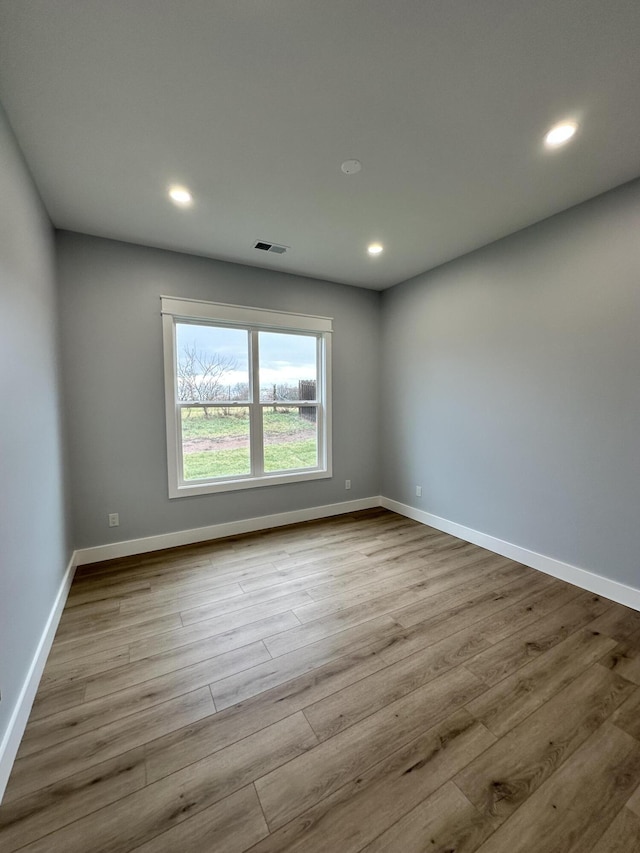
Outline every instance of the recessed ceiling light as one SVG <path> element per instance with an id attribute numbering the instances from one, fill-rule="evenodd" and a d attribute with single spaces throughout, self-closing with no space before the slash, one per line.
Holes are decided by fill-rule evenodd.
<path id="1" fill-rule="evenodd" d="M 373 243 L 368 246 L 367 250 L 370 255 L 374 256 L 378 255 L 383 252 L 383 246 L 378 243 Z"/>
<path id="2" fill-rule="evenodd" d="M 544 141 L 547 148 L 555 148 L 563 145 L 571 139 L 575 134 L 577 130 L 577 125 L 572 122 L 563 122 L 550 129 L 546 135 Z"/>
<path id="3" fill-rule="evenodd" d="M 193 200 L 192 195 L 189 190 L 181 186 L 172 186 L 169 190 L 169 196 L 174 203 L 180 206 L 187 206 L 191 204 Z"/>

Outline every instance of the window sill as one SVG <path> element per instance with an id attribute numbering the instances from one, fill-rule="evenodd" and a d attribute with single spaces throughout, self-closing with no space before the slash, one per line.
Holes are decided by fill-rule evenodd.
<path id="1" fill-rule="evenodd" d="M 171 484 L 169 490 L 169 499 L 232 491 L 250 489 L 262 487 L 331 478 L 332 472 L 328 469 L 319 470 L 301 471 L 290 473 L 276 473 L 257 478 L 247 477 L 224 481 L 210 482 L 197 482 L 178 485 Z"/>

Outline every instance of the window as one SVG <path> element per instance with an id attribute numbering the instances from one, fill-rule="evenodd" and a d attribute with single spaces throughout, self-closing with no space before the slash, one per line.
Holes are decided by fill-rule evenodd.
<path id="1" fill-rule="evenodd" d="M 167 297 L 162 297 L 169 488 L 169 497 L 174 497 L 331 477 L 330 365 L 331 319 Z"/>

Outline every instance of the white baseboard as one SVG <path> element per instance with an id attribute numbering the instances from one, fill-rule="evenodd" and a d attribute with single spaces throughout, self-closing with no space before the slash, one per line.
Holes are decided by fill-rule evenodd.
<path id="1" fill-rule="evenodd" d="M 348 513 L 380 506 L 381 499 L 378 495 L 371 497 L 252 518 L 130 540 L 99 546 L 81 549 L 76 552 L 76 561 L 79 566 L 96 562 L 206 541 L 271 528 Z"/>
<path id="2" fill-rule="evenodd" d="M 78 550 L 71 557 L 7 728 L 0 744 L 0 803 L 2 798 L 18 749 L 77 566 L 99 561 L 219 538 L 348 513 L 380 506 L 447 533 L 629 607 L 640 610 L 640 590 L 572 565 L 388 498 L 373 495 L 372 497 L 253 518 Z"/>
<path id="3" fill-rule="evenodd" d="M 374 496 L 366 498 L 213 525 L 81 549 L 75 552 L 75 565 L 82 565 L 220 538 L 368 509 L 380 506 L 452 535 L 634 609 L 640 610 L 640 590 L 573 565 L 539 553 L 383 496 Z"/>
<path id="4" fill-rule="evenodd" d="M 0 801 L 1 803 L 10 774 L 31 710 L 32 706 L 49 653 L 75 572 L 76 565 L 74 552 L 67 567 L 56 597 L 16 703 L 7 728 L 0 744 Z"/>
<path id="5" fill-rule="evenodd" d="M 579 567 L 533 551 L 449 520 L 382 496 L 380 502 L 383 507 L 501 555 L 589 591 L 634 609 L 640 610 L 640 589 L 634 588 Z"/>

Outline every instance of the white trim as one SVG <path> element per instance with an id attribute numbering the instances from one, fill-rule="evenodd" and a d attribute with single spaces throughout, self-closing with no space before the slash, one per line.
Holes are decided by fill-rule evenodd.
<path id="1" fill-rule="evenodd" d="M 348 513 L 380 506 L 543 572 L 634 609 L 640 610 L 640 590 L 573 565 L 525 548 L 383 496 L 372 497 L 219 524 L 82 549 L 75 552 L 75 565 L 82 565 L 235 535 Z"/>
<path id="2" fill-rule="evenodd" d="M 77 550 L 76 555 L 77 565 L 81 565 L 185 545 L 266 529 L 353 512 L 380 506 L 380 496 L 371 497 L 252 518 L 152 536 Z"/>
<path id="3" fill-rule="evenodd" d="M 263 413 L 260 403 L 259 373 L 260 357 L 259 333 L 251 331 L 248 336 L 249 340 L 249 359 L 251 367 L 249 372 L 250 386 L 250 400 L 249 413 L 250 429 L 249 436 L 250 468 L 254 478 L 264 476 L 264 446 Z M 179 485 L 183 487 L 187 484 L 184 479 L 184 473 L 181 471 Z"/>
<path id="4" fill-rule="evenodd" d="M 162 309 L 165 400 L 165 420 L 167 447 L 168 497 L 172 499 L 328 478 L 332 477 L 331 418 L 331 343 L 332 319 L 245 307 L 162 296 L 161 301 Z M 185 480 L 182 446 L 182 409 L 190 405 L 192 401 L 178 401 L 177 382 L 176 322 L 183 320 L 200 320 L 204 318 L 218 324 L 239 326 L 248 333 L 250 393 L 250 399 L 236 404 L 248 408 L 250 421 L 249 444 L 252 470 L 248 474 L 199 480 Z M 317 464 L 313 467 L 265 473 L 263 450 L 263 413 L 269 404 L 260 402 L 258 338 L 262 329 L 275 329 L 316 337 L 316 399 L 313 403 L 317 410 L 316 420 Z M 212 408 L 226 407 L 229 403 L 212 403 Z M 200 401 L 194 401 L 196 406 L 205 406 Z"/>
<path id="5" fill-rule="evenodd" d="M 381 506 L 385 508 L 511 559 L 616 602 L 640 611 L 640 590 L 582 568 L 539 553 L 435 515 L 385 497 L 380 497 Z"/>
<path id="6" fill-rule="evenodd" d="M 163 332 L 163 351 L 165 395 L 165 418 L 166 424 L 168 480 L 169 497 L 176 497 L 177 483 L 183 478 L 182 461 L 182 455 L 178 451 L 179 430 L 176 409 L 176 394 L 175 389 L 177 385 L 176 372 L 176 341 L 174 320 L 171 316 L 166 314 L 162 316 Z"/>
<path id="7" fill-rule="evenodd" d="M 0 745 L 0 802 L 1 802 L 22 737 L 24 733 L 40 681 L 73 579 L 76 567 L 76 552 L 74 552 L 69 562 L 24 682 Z"/>
<path id="8" fill-rule="evenodd" d="M 191 319 L 198 318 L 212 320 L 219 324 L 230 324 L 248 326 L 256 325 L 269 328 L 322 333 L 332 332 L 332 318 L 313 315 L 295 314 L 274 310 L 268 310 L 252 307 L 224 304 L 190 299 L 161 296 L 161 313 L 170 315 L 177 319 Z"/>
<path id="9" fill-rule="evenodd" d="M 184 545 L 358 511 L 380 506 L 447 533 L 629 607 L 640 610 L 640 590 L 578 567 L 525 548 L 383 496 L 371 497 L 214 525 L 77 550 L 71 557 L 16 703 L 0 745 L 0 798 L 1 802 L 49 653 L 77 566 L 114 558 L 145 553 L 156 550 Z"/>
<path id="10" fill-rule="evenodd" d="M 312 469 L 301 469 L 284 472 L 276 472 L 272 474 L 264 474 L 255 477 L 243 476 L 218 482 L 198 481 L 181 483 L 176 486 L 171 485 L 169 498 L 177 498 L 224 492 L 307 481 L 331 478 L 331 471 Z"/>
<path id="11" fill-rule="evenodd" d="M 322 453 L 322 459 L 318 456 L 318 463 L 330 478 L 333 474 L 332 427 L 333 420 L 332 411 L 333 400 L 332 379 L 332 338 L 329 334 L 318 339 L 318 346 L 321 352 L 318 361 L 318 373 L 316 385 L 316 399 L 323 404 L 317 408 L 316 417 L 316 422 L 318 433 L 318 451 Z"/>

